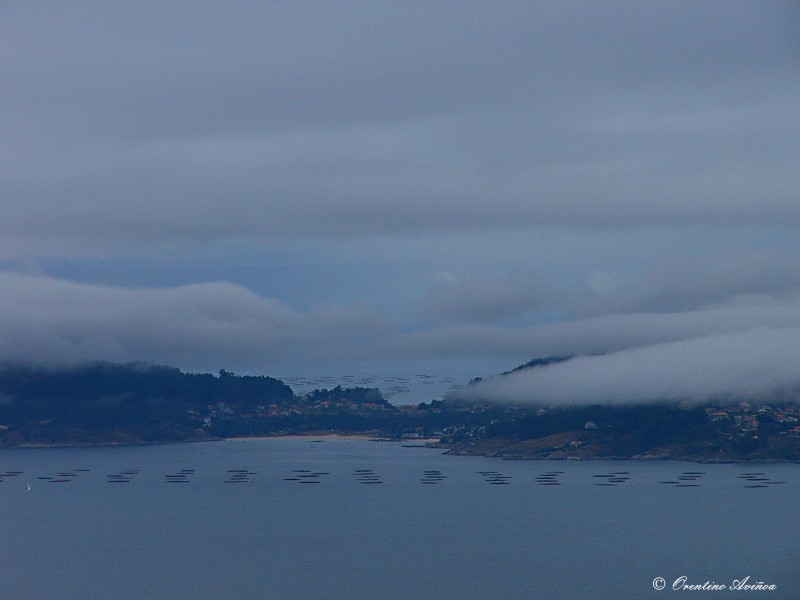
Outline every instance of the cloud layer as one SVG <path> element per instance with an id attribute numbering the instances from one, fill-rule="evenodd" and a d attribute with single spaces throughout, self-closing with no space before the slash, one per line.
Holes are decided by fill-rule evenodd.
<path id="1" fill-rule="evenodd" d="M 6 126 L 2 148 L 0 202 L 4 254 L 107 250 L 179 239 L 202 241 L 234 237 L 361 236 L 552 226 L 587 228 L 706 225 L 796 225 L 800 220 L 797 135 L 800 131 L 798 57 L 790 10 L 741 3 L 732 8 L 692 3 L 598 6 L 588 2 L 541 5 L 509 4 L 500 9 L 475 2 L 451 11 L 425 3 L 375 3 L 354 8 L 332 4 L 310 11 L 299 5 L 154 5 L 134 8 L 122 4 L 90 3 L 53 7 L 24 3 L 10 4 L 2 12 L 4 81 L 0 109 Z"/>
<path id="2" fill-rule="evenodd" d="M 188 285 L 171 288 L 131 289 L 70 283 L 46 277 L 7 273 L 0 275 L 0 360 L 59 363 L 87 360 L 150 360 L 209 370 L 228 365 L 261 371 L 301 364 L 313 367 L 371 362 L 495 360 L 511 366 L 522 357 L 553 355 L 579 355 L 571 361 L 491 380 L 472 389 L 483 398 L 561 403 L 678 399 L 700 400 L 713 396 L 737 398 L 789 389 L 800 381 L 800 298 L 754 302 L 679 312 L 610 315 L 524 327 L 512 327 L 466 323 L 408 331 L 367 308 L 357 306 L 301 311 L 226 282 Z"/>
<path id="3" fill-rule="evenodd" d="M 520 371 L 481 382 L 461 393 L 465 398 L 511 402 L 533 402 L 548 405 L 612 404 L 661 401 L 726 402 L 745 400 L 796 400 L 800 395 L 800 327 L 777 329 L 757 328 L 744 331 L 705 336 L 623 350 L 600 356 L 580 356 L 565 362 Z"/>
<path id="4" fill-rule="evenodd" d="M 260 297 L 238 286 L 222 282 L 157 289 L 129 289 L 70 283 L 46 278 L 4 273 L 0 278 L 0 360 L 57 364 L 91 360 L 145 360 L 214 370 L 225 365 L 266 370 L 306 360 L 313 364 L 343 359 L 356 360 L 361 352 L 388 329 L 388 324 L 379 317 L 356 307 L 299 312 L 272 299 Z"/>

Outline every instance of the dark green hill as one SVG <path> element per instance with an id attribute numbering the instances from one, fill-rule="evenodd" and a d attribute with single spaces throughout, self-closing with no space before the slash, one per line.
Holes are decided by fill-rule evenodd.
<path id="1" fill-rule="evenodd" d="M 502 375 L 506 375 L 524 370 L 555 364 L 567 361 L 575 357 L 574 356 L 568 355 L 550 355 L 548 356 L 535 358 L 509 371 L 502 373 Z"/>
<path id="2" fill-rule="evenodd" d="M 0 425 L 6 445 L 100 442 L 152 442 L 211 438 L 204 417 L 215 410 L 243 413 L 265 405 L 287 405 L 293 401 L 292 390 L 281 381 L 268 377 L 237 376 L 223 370 L 217 375 L 184 373 L 177 368 L 139 363 L 118 364 L 102 362 L 75 367 L 48 369 L 25 366 L 6 366 L 0 370 Z"/>

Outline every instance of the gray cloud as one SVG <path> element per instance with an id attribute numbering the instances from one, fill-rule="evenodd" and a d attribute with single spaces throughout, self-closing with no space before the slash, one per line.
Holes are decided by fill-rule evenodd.
<path id="1" fill-rule="evenodd" d="M 386 334 L 388 323 L 367 309 L 352 307 L 297 311 L 275 300 L 258 296 L 238 286 L 223 282 L 190 285 L 159 289 L 128 289 L 75 283 L 4 272 L 0 277 L 0 333 L 0 360 L 58 363 L 92 360 L 148 360 L 199 369 L 215 369 L 222 365 L 237 365 L 243 368 L 267 370 L 306 360 L 314 364 L 342 359 L 357 360 L 364 348 Z"/>
<path id="2" fill-rule="evenodd" d="M 21 2 L 5 9 L 2 23 L 11 84 L 6 93 L 13 107 L 79 123 L 87 133 L 114 139 L 152 137 L 206 137 L 229 132 L 310 129 L 352 123 L 395 121 L 490 107 L 528 106 L 537 111 L 553 111 L 580 98 L 580 94 L 642 89 L 641 85 L 669 81 L 707 88 L 734 81 L 745 84 L 766 70 L 792 65 L 794 42 L 784 11 L 741 3 L 724 9 L 688 1 L 670 5 L 631 3 L 600 7 L 589 1 L 546 6 L 506 2 L 501 9 L 478 2 L 465 2 L 457 9 L 420 2 L 376 2 L 356 7 L 333 4 L 309 8 L 298 5 L 217 4 L 175 3 L 134 7 L 121 3 L 85 2 L 55 7 Z"/>
<path id="3" fill-rule="evenodd" d="M 797 294 L 800 289 L 800 265 L 797 255 L 764 250 L 745 250 L 707 256 L 675 256 L 659 264 L 647 274 L 639 292 L 638 304 L 642 308 L 661 310 L 689 309 L 730 300 L 741 295 L 760 294 L 778 297 Z"/>
<path id="4" fill-rule="evenodd" d="M 657 344 L 727 333 L 746 331 L 755 327 L 770 328 L 800 328 L 800 301 L 794 298 L 786 301 L 760 300 L 736 306 L 707 308 L 669 313 L 632 313 L 563 321 L 528 327 L 506 327 L 487 325 L 454 325 L 398 335 L 385 346 L 384 351 L 387 356 L 412 356 L 416 355 L 451 356 L 500 355 L 521 362 L 535 356 L 601 354 Z"/>
<path id="5" fill-rule="evenodd" d="M 729 305 L 756 304 L 769 304 L 769 300 L 792 299 L 800 292 L 800 257 L 794 252 L 751 248 L 704 255 L 677 253 L 661 258 L 657 255 L 647 267 L 637 267 L 637 272 L 594 270 L 589 276 L 582 289 L 557 289 L 557 281 L 548 280 L 530 271 L 509 271 L 489 276 L 474 275 L 465 277 L 443 274 L 442 281 L 429 286 L 419 312 L 433 323 L 531 324 L 537 320 L 554 319 L 574 321 L 590 315 L 607 315 L 657 312 L 672 313 Z"/>
<path id="6" fill-rule="evenodd" d="M 799 222 L 796 138 L 800 121 L 795 99 L 800 91 L 794 38 L 781 11 L 744 3 L 723 8 L 689 2 L 668 5 L 631 3 L 599 8 L 594 3 L 463 5 L 458 11 L 423 3 L 372 3 L 358 7 L 242 4 L 236 6 L 168 4 L 133 8 L 120 3 L 11 4 L 0 17 L 4 58 L 0 113 L 8 126 L 0 152 L 3 253 L 17 257 L 116 249 L 174 240 L 336 236 L 411 235 L 424 231 L 559 226 L 600 229 L 639 226 L 782 224 Z"/>
<path id="7" fill-rule="evenodd" d="M 489 323 L 527 315 L 544 310 L 552 310 L 558 303 L 559 293 L 551 288 L 536 274 L 529 272 L 523 272 L 486 278 L 473 276 L 465 279 L 450 277 L 428 289 L 422 310 L 423 315 L 434 321 L 461 321 L 483 323 Z"/>
<path id="8" fill-rule="evenodd" d="M 550 405 L 668 401 L 732 401 L 748 399 L 795 398 L 800 394 L 800 328 L 770 329 L 757 328 L 744 331 L 714 335 L 640 347 L 592 357 L 578 357 L 566 362 L 523 371 L 484 381 L 463 392 L 463 397 L 518 402 L 536 402 Z"/>
<path id="9" fill-rule="evenodd" d="M 595 272 L 591 292 L 572 305 L 575 314 L 650 312 L 672 312 L 692 310 L 705 307 L 746 302 L 766 302 L 770 299 L 793 298 L 800 292 L 800 257 L 795 251 L 766 248 L 734 248 L 732 243 L 725 251 L 709 254 L 676 251 L 635 272 Z"/>

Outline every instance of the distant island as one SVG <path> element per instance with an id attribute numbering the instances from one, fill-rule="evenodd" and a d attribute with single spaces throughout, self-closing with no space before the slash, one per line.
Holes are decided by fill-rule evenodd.
<path id="1" fill-rule="evenodd" d="M 0 447 L 14 447 L 138 444 L 212 440 L 246 436 L 362 434 L 381 439 L 426 443 L 452 453 L 502 457 L 506 459 L 676 459 L 705 462 L 800 461 L 800 407 L 790 402 L 769 403 L 754 400 L 729 404 L 651 404 L 616 406 L 547 407 L 534 404 L 499 404 L 486 401 L 463 401 L 453 397 L 410 406 L 389 404 L 378 388 L 348 388 L 318 389 L 300 396 L 278 379 L 261 376 L 241 376 L 221 369 L 217 375 L 185 373 L 173 367 L 136 363 L 121 364 L 102 362 L 67 368 L 39 368 L 28 366 L 0 367 Z M 541 367 L 568 357 L 535 359 L 517 369 Z"/>

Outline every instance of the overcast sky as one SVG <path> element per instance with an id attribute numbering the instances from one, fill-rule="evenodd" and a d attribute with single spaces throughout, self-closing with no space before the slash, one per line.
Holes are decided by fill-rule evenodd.
<path id="1" fill-rule="evenodd" d="M 623 353 L 611 367 L 667 362 L 671 371 L 650 373 L 651 378 L 681 377 L 693 357 L 712 351 L 723 364 L 735 364 L 743 348 L 791 347 L 800 325 L 800 4 L 788 2 L 635 2 L 61 2 L 2 2 L 0 13 L 0 360 L 59 362 L 91 359 L 152 361 L 194 370 L 227 370 L 267 374 L 419 368 L 486 376 L 543 354 Z M 800 374 L 768 352 L 761 369 L 783 385 Z M 704 391 L 729 390 L 732 380 L 719 368 Z"/>

